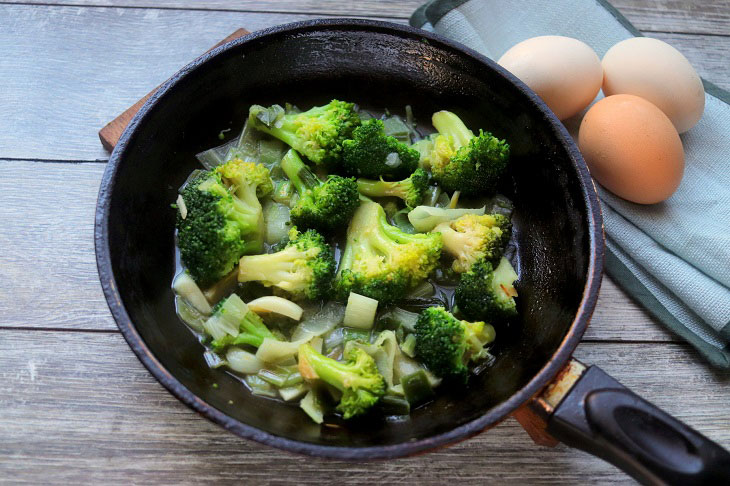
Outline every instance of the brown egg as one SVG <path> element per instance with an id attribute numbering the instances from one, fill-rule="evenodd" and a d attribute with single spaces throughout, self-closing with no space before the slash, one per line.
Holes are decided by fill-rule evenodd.
<path id="1" fill-rule="evenodd" d="M 634 37 L 617 43 L 606 53 L 602 61 L 604 72 L 603 91 L 606 96 L 618 94 L 630 94 L 642 97 L 654 104 L 668 116 L 680 133 L 684 133 L 697 124 L 703 113 L 705 102 L 705 91 L 700 77 L 686 58 L 678 51 L 668 44 L 659 40 L 645 37 Z"/>
<path id="2" fill-rule="evenodd" d="M 672 122 L 659 108 L 642 98 L 632 95 L 621 94 L 607 97 L 599 101 L 586 113 L 579 130 L 579 147 L 594 178 L 604 187 L 620 197 L 636 203 L 653 204 L 669 198 L 679 186 L 684 170 L 684 155 L 681 140 Z"/>
<path id="3" fill-rule="evenodd" d="M 498 62 L 537 93 L 561 121 L 577 114 L 590 104 L 599 92 L 603 79 L 603 70 L 598 56 L 588 45 L 574 38 L 550 35 L 531 38 L 517 44 L 502 55 Z"/>

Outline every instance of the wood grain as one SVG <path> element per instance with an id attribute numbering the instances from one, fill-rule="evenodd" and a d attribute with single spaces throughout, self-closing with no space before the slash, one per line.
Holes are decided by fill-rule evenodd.
<path id="1" fill-rule="evenodd" d="M 87 6 L 95 5 L 133 7 L 216 10 L 279 13 L 297 13 L 315 15 L 360 16 L 407 19 L 417 7 L 423 4 L 426 0 L 408 0 L 390 1 L 366 0 L 355 2 L 343 2 L 339 0 L 282 0 L 270 1 L 248 0 L 170 0 L 162 2 L 154 0 L 57 0 L 52 4 Z M 683 33 L 728 34 L 730 18 L 730 4 L 724 0 L 613 0 L 610 2 L 640 30 Z M 0 3 L 47 4 L 50 2 L 42 0 L 2 0 Z"/>
<path id="2" fill-rule="evenodd" d="M 119 334 L 1 331 L 0 357 L 16 366 L 0 370 L 0 458 L 0 471 L 4 478 L 56 484 L 128 482 L 131 477 L 138 483 L 199 483 L 213 480 L 313 484 L 336 478 L 337 484 L 377 483 L 436 484 L 451 480 L 471 484 L 493 481 L 528 484 L 538 483 L 586 484 L 586 480 L 627 482 L 625 475 L 598 459 L 562 446 L 552 449 L 535 446 L 513 419 L 473 439 L 428 455 L 392 461 L 356 465 L 311 459 L 277 451 L 233 436 L 187 409 L 159 385 L 139 363 Z M 730 445 L 730 418 L 717 416 L 730 400 L 730 373 L 715 375 L 684 345 L 580 345 L 579 358 L 598 364 L 633 389 L 726 447 Z M 669 364 L 675 369 L 670 383 L 654 371 Z M 688 396 L 697 397 L 689 408 L 682 398 Z"/>
<path id="3" fill-rule="evenodd" d="M 99 163 L 80 164 L 20 161 L 0 161 L 0 192 L 5 203 L 0 205 L 0 220 L 5 225 L 0 233 L 0 248 L 4 249 L 0 268 L 0 327 L 18 327 L 97 330 L 117 330 L 108 310 L 98 280 L 93 246 L 94 210 L 99 184 L 106 165 Z M 585 338 L 593 340 L 608 339 L 612 340 L 677 341 L 674 337 L 648 318 L 643 310 L 627 300 L 624 294 L 609 279 L 605 279 L 594 316 Z M 63 198 L 60 203 L 58 181 L 63 181 Z"/>
<path id="4" fill-rule="evenodd" d="M 369 464 L 346 464 L 294 456 L 239 439 L 191 412 L 168 393 L 144 369 L 117 332 L 98 283 L 93 248 L 93 219 L 98 187 L 105 164 L 68 162 L 106 158 L 95 135 L 98 128 L 226 34 L 241 25 L 253 29 L 325 15 L 366 16 L 404 21 L 421 0 L 343 2 L 331 0 L 0 0 L 0 223 L 0 482 L 29 484 L 126 483 L 183 484 L 242 481 L 279 484 L 372 483 L 442 484 L 448 480 L 466 484 L 537 484 L 634 483 L 623 473 L 591 456 L 560 446 L 554 449 L 537 448 L 515 421 L 509 420 L 486 434 L 426 456 Z M 730 374 L 713 372 L 692 349 L 661 328 L 606 277 L 594 317 L 575 357 L 599 365 L 625 384 L 726 447 L 730 447 L 730 423 L 726 412 L 730 397 Z M 686 54 L 702 74 L 718 84 L 730 87 L 728 70 L 730 3 L 726 0 L 612 0 L 637 27 L 671 43 Z"/>
<path id="5" fill-rule="evenodd" d="M 132 119 L 147 100 L 155 94 L 161 85 L 155 88 L 102 128 L 99 132 L 99 137 L 103 147 L 110 152 L 113 150 L 122 134 Z M 226 43 L 241 37 L 249 33 L 246 29 L 240 28 L 235 31 L 206 51 L 207 52 Z"/>
<path id="6" fill-rule="evenodd" d="M 254 30 L 313 17 L 301 15 L 102 8 L 46 7 L 19 5 L 0 5 L 0 44 L 3 54 L 0 60 L 0 111 L 0 157 L 22 159 L 90 160 L 107 159 L 108 153 L 99 145 L 98 130 L 140 98 L 220 40 L 241 26 Z"/>
<path id="7" fill-rule="evenodd" d="M 243 12 L 140 9 L 49 7 L 0 4 L 0 43 L 3 47 L 0 74 L 3 84 L 0 90 L 0 105 L 4 116 L 0 117 L 0 157 L 23 159 L 89 160 L 104 159 L 109 155 L 99 146 L 96 134 L 101 127 L 206 49 L 241 25 L 253 30 L 297 20 L 310 19 L 312 15 L 271 14 Z M 687 55 L 702 75 L 724 87 L 730 87 L 725 59 L 730 51 L 730 37 L 671 34 L 666 38 Z"/>

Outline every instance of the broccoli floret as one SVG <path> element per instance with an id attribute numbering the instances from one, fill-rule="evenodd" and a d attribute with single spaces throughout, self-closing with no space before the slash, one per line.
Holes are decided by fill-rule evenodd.
<path id="1" fill-rule="evenodd" d="M 299 194 L 299 198 L 291 209 L 290 218 L 292 223 L 303 229 L 316 229 L 323 232 L 328 232 L 346 226 L 359 204 L 359 195 L 355 179 L 331 175 L 324 181 L 319 180 L 304 163 L 294 149 L 288 151 L 281 162 L 281 166 Z"/>
<path id="2" fill-rule="evenodd" d="M 445 190 L 450 191 L 460 190 L 464 195 L 472 195 L 494 192 L 499 179 L 504 172 L 508 164 L 510 148 L 506 141 L 498 139 L 488 132 L 481 131 L 476 136 L 465 125 L 456 114 L 446 111 L 439 111 L 432 116 L 432 123 L 439 133 L 433 140 L 433 147 L 428 158 L 434 179 L 438 181 Z"/>
<path id="3" fill-rule="evenodd" d="M 428 187 L 429 175 L 425 170 L 418 167 L 410 177 L 401 181 L 389 182 L 381 180 L 359 179 L 357 181 L 359 192 L 365 196 L 376 197 L 392 196 L 397 197 L 403 200 L 409 208 L 415 208 L 422 200 L 425 192 Z"/>
<path id="4" fill-rule="evenodd" d="M 332 249 L 321 235 L 312 229 L 300 234 L 296 229 L 291 229 L 290 234 L 290 241 L 283 250 L 270 254 L 243 256 L 240 261 L 238 277 L 239 282 L 259 281 L 266 287 L 273 286 L 286 292 L 296 299 L 316 299 L 326 296 L 330 289 L 336 266 Z"/>
<path id="5" fill-rule="evenodd" d="M 298 113 L 285 113 L 285 109 L 278 105 L 267 108 L 259 105 L 252 105 L 249 111 L 249 121 L 253 127 L 277 138 L 304 155 L 312 162 L 316 164 L 325 164 L 329 167 L 335 167 L 342 158 L 342 142 L 351 136 L 354 128 L 360 125 L 360 119 L 354 104 L 333 99 L 328 105 L 314 107 L 307 111 Z"/>
<path id="6" fill-rule="evenodd" d="M 468 272 L 462 274 L 455 292 L 455 303 L 464 315 L 472 319 L 483 319 L 495 322 L 504 321 L 517 315 L 516 305 L 514 297 L 518 296 L 513 284 L 518 277 L 508 260 L 503 257 L 495 270 L 491 262 L 482 260 L 474 264 Z"/>
<path id="7" fill-rule="evenodd" d="M 270 177 L 270 171 L 266 166 L 252 162 L 245 162 L 240 159 L 234 159 L 213 169 L 222 176 L 224 182 L 231 188 L 238 198 L 245 202 L 252 204 L 254 203 L 254 198 L 259 199 L 272 193 L 273 189 L 273 183 Z"/>
<path id="8" fill-rule="evenodd" d="M 415 327 L 416 342 L 415 347 L 416 358 L 422 362 L 435 374 L 443 378 L 464 382 L 468 381 L 468 363 L 477 361 L 489 355 L 484 346 L 492 342 L 495 337 L 495 332 L 492 326 L 483 322 L 470 322 L 457 319 L 442 307 L 431 307 L 424 310 L 420 315 Z"/>
<path id="9" fill-rule="evenodd" d="M 302 377 L 308 380 L 320 379 L 342 392 L 342 397 L 337 407 L 346 419 L 365 413 L 378 402 L 385 392 L 385 380 L 378 370 L 373 358 L 360 348 L 354 347 L 347 352 L 345 357 L 347 361 L 343 363 L 327 357 L 317 352 L 308 344 L 303 344 L 299 349 L 298 356 L 299 362 L 298 366 Z"/>
<path id="10" fill-rule="evenodd" d="M 210 285 L 229 274 L 243 254 L 260 253 L 263 249 L 264 227 L 262 208 L 258 198 L 272 191 L 272 186 L 268 169 L 261 165 L 234 160 L 216 170 L 204 172 L 191 180 L 181 191 L 184 208 L 178 208 L 176 227 L 178 231 L 178 245 L 183 263 L 197 283 L 204 287 Z M 229 191 L 229 185 L 236 187 Z"/>
<path id="11" fill-rule="evenodd" d="M 354 130 L 352 139 L 343 142 L 343 148 L 342 169 L 349 175 L 374 179 L 382 178 L 391 179 L 405 178 L 415 170 L 418 166 L 419 155 L 418 151 L 392 137 L 385 134 L 383 121 L 376 119 L 370 119 Z"/>
<path id="12" fill-rule="evenodd" d="M 210 346 L 217 352 L 231 345 L 240 345 L 245 344 L 258 348 L 265 338 L 278 339 L 266 326 L 260 317 L 252 311 L 248 307 L 236 294 L 232 295 L 221 301 L 214 308 L 213 314 L 204 324 L 204 329 L 213 339 Z"/>
<path id="13" fill-rule="evenodd" d="M 511 224 L 509 218 L 501 214 L 485 215 L 467 214 L 453 221 L 441 223 L 435 227 L 433 231 L 441 233 L 445 251 L 455 258 L 452 265 L 453 270 L 460 273 L 467 272 L 478 260 L 486 260 L 492 262 L 496 262 L 502 254 L 505 246 L 509 239 L 511 230 Z"/>
<path id="14" fill-rule="evenodd" d="M 350 291 L 376 299 L 383 303 L 389 303 L 403 297 L 409 290 L 425 280 L 438 264 L 442 246 L 442 242 L 440 233 L 422 234 L 408 234 L 388 223 L 383 208 L 373 201 L 363 201 L 354 215 L 347 232 L 347 242 L 340 261 L 340 269 L 335 283 L 340 298 L 345 298 Z"/>

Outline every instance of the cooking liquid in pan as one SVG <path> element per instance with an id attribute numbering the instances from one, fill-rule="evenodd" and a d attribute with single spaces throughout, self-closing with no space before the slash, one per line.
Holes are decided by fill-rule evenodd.
<path id="1" fill-rule="evenodd" d="M 433 288 L 432 295 L 405 299 L 389 306 L 380 306 L 376 318 L 376 324 L 371 335 L 374 339 L 382 329 L 377 327 L 379 318 L 395 306 L 411 312 L 418 313 L 430 306 L 443 306 L 450 311 L 454 305 L 454 294 L 458 281 L 458 276 L 445 274 L 443 270 L 449 268 L 452 260 L 447 256 L 443 256 L 440 265 L 427 281 Z M 517 321 L 495 326 L 497 336 L 489 351 L 494 356 L 475 365 L 472 370 L 474 375 L 486 373 L 494 362 L 506 340 L 512 339 L 519 326 Z M 498 212 L 511 215 L 513 205 L 509 198 L 501 194 L 491 197 L 460 198 L 459 207 L 470 208 L 479 208 L 486 205 L 486 214 Z M 245 302 L 263 295 L 271 295 L 271 290 L 254 283 L 231 287 L 230 292 L 238 292 Z M 519 231 L 513 226 L 512 234 L 504 255 L 512 264 L 519 276 L 520 270 L 516 235 Z M 345 231 L 328 239 L 334 250 L 335 258 L 338 263 L 345 243 Z M 180 315 L 179 298 L 176 298 L 176 309 L 181 322 L 194 334 L 204 347 L 206 339 L 206 335 L 188 326 Z M 221 360 L 212 350 L 206 347 L 205 356 L 208 365 L 215 368 L 220 366 Z M 228 375 L 240 382 L 249 393 L 253 391 L 242 375 L 222 367 Z M 272 400 L 297 408 L 298 400 L 286 402 L 282 398 L 257 395 L 257 397 Z M 175 252 L 175 276 L 184 270 L 177 246 Z M 328 301 L 322 301 L 302 305 L 305 309 L 323 306 Z M 387 420 L 407 420 L 409 415 L 389 415 Z M 448 384 L 443 384 L 439 389 L 435 390 L 437 394 L 448 393 Z M 334 418 L 342 424 L 348 423 L 336 417 L 327 416 L 328 424 Z M 381 202 L 393 198 L 376 198 Z M 519 293 L 519 278 L 515 285 Z M 428 406 L 429 401 L 417 407 Z M 502 186 L 508 188 L 504 183 L 509 181 L 503 181 Z M 395 223 L 389 218 L 390 224 Z M 431 131 L 426 128 L 425 133 Z M 418 131 L 424 133 L 422 128 Z"/>

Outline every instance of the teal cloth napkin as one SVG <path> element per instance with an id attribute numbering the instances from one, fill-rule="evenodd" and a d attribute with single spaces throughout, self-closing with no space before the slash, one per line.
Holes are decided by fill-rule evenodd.
<path id="1" fill-rule="evenodd" d="M 715 366 L 730 369 L 730 104 L 730 94 L 705 81 L 706 97 L 705 113 L 697 125 L 681 136 L 686 158 L 685 175 L 677 192 L 665 202 L 647 206 L 634 204 L 619 198 L 598 185 L 604 218 L 607 248 L 605 269 L 627 292 L 665 325 L 690 343 Z M 454 39 L 495 60 L 516 43 L 538 35 L 561 35 L 576 38 L 593 47 L 600 58 L 614 44 L 624 39 L 642 34 L 608 3 L 598 0 L 433 0 L 420 7 L 411 18 L 411 25 Z M 582 114 L 566 122 L 567 127 L 575 137 Z"/>

